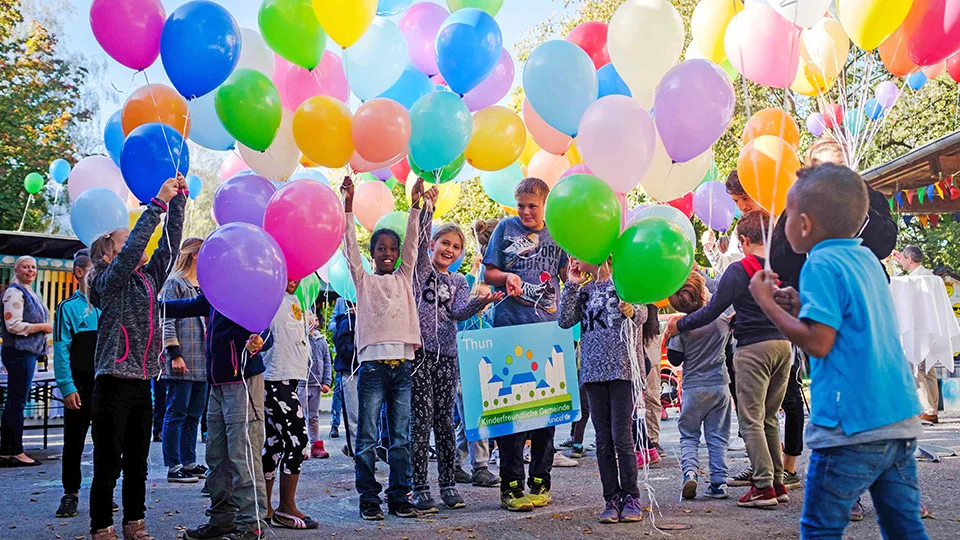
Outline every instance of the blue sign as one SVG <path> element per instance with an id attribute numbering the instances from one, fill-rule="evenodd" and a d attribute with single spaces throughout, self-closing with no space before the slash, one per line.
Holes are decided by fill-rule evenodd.
<path id="1" fill-rule="evenodd" d="M 580 401 L 573 333 L 570 329 L 561 329 L 556 322 L 542 323 L 467 331 L 458 333 L 458 350 L 464 406 L 466 436 L 470 441 L 503 436 L 576 421 L 580 416 Z"/>

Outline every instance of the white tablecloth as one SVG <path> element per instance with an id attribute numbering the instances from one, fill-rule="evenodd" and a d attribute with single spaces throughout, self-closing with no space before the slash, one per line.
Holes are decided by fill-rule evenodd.
<path id="1" fill-rule="evenodd" d="M 955 316 L 942 279 L 935 276 L 904 276 L 891 279 L 891 290 L 900 329 L 901 342 L 907 358 L 915 371 L 921 362 L 926 361 L 925 365 L 928 370 L 939 364 L 952 373 L 954 369 L 953 357 L 960 352 L 960 327 Z"/>

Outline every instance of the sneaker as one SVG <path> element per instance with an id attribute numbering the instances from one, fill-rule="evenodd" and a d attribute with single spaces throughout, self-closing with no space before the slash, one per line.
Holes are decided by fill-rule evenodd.
<path id="1" fill-rule="evenodd" d="M 802 489 L 803 485 L 802 481 L 797 472 L 790 472 L 784 471 L 783 478 L 783 483 L 788 490 Z"/>
<path id="2" fill-rule="evenodd" d="M 375 450 L 376 456 L 378 461 L 388 462 L 388 457 L 386 448 L 382 446 L 377 446 Z"/>
<path id="3" fill-rule="evenodd" d="M 184 538 L 188 540 L 218 540 L 237 531 L 235 527 L 227 529 L 213 526 L 209 524 L 204 524 L 194 529 L 186 529 Z"/>
<path id="4" fill-rule="evenodd" d="M 265 540 L 266 536 L 264 532 L 260 530 L 249 530 L 237 531 L 221 538 L 224 540 Z"/>
<path id="5" fill-rule="evenodd" d="M 378 503 L 361 502 L 359 506 L 359 512 L 362 519 L 369 521 L 381 521 L 385 518 L 381 507 Z"/>
<path id="6" fill-rule="evenodd" d="M 328 438 L 339 438 L 339 430 L 338 426 L 331 426 L 328 436 L 330 437 Z"/>
<path id="7" fill-rule="evenodd" d="M 141 519 L 141 520 L 134 521 L 124 524 L 122 531 L 124 540 L 156 540 L 153 536 L 146 532 L 145 527 L 145 520 Z"/>
<path id="8" fill-rule="evenodd" d="M 552 497 L 549 489 L 542 486 L 538 488 L 532 489 L 528 497 L 531 503 L 537 508 L 541 508 L 546 506 L 552 502 Z"/>
<path id="9" fill-rule="evenodd" d="M 727 485 L 723 484 L 711 483 L 705 491 L 704 494 L 705 497 L 716 499 L 724 499 L 728 498 Z"/>
<path id="10" fill-rule="evenodd" d="M 454 474 L 454 479 L 456 483 L 461 484 L 471 484 L 473 481 L 473 476 L 465 471 L 461 466 L 456 466 Z"/>
<path id="11" fill-rule="evenodd" d="M 202 496 L 207 497 L 205 498 L 210 498 L 210 495 L 209 488 L 206 482 L 205 481 L 202 487 L 200 492 Z"/>
<path id="12" fill-rule="evenodd" d="M 91 536 L 91 540 L 120 540 L 113 526 L 110 527 L 96 531 Z"/>
<path id="13" fill-rule="evenodd" d="M 733 487 L 747 486 L 752 485 L 752 474 L 753 472 L 752 467 L 747 467 L 745 470 L 735 476 L 728 478 L 726 482 L 728 486 Z"/>
<path id="14" fill-rule="evenodd" d="M 477 487 L 493 487 L 498 486 L 501 482 L 500 477 L 492 473 L 485 467 L 474 470 L 472 477 L 472 484 Z"/>
<path id="15" fill-rule="evenodd" d="M 66 518 L 78 516 L 78 495 L 66 494 L 61 499 L 60 504 L 56 512 L 56 517 L 61 518 Z"/>
<path id="16" fill-rule="evenodd" d="M 658 451 L 654 448 L 649 450 L 636 450 L 637 464 L 638 468 L 642 468 L 648 465 L 652 465 L 660 462 L 661 458 Z"/>
<path id="17" fill-rule="evenodd" d="M 418 514 L 417 509 L 414 505 L 407 501 L 395 503 L 388 503 L 388 512 L 392 515 L 403 518 L 417 518 Z"/>
<path id="18" fill-rule="evenodd" d="M 501 507 L 512 512 L 531 512 L 534 508 L 534 504 L 528 497 L 524 495 L 523 491 L 508 491 L 504 492 L 501 492 Z"/>
<path id="19" fill-rule="evenodd" d="M 341 449 L 342 453 L 349 458 L 353 459 L 354 458 L 354 454 L 352 450 L 346 445 L 343 445 Z"/>
<path id="20" fill-rule="evenodd" d="M 864 508 L 859 498 L 851 509 L 850 517 L 850 521 L 858 522 L 864 520 Z"/>
<path id="21" fill-rule="evenodd" d="M 524 446 L 522 455 L 524 463 L 530 463 L 531 461 L 531 450 L 530 446 Z"/>
<path id="22" fill-rule="evenodd" d="M 569 455 L 570 458 L 575 459 L 581 459 L 586 457 L 586 452 L 584 446 L 581 444 L 574 444 L 571 448 Z"/>
<path id="23" fill-rule="evenodd" d="M 112 512 L 117 512 L 120 510 L 120 506 L 119 505 L 114 498 L 113 500 L 112 498 Z"/>
<path id="24" fill-rule="evenodd" d="M 695 499 L 697 494 L 698 482 L 698 478 L 696 473 L 692 471 L 689 471 L 684 474 L 684 482 L 682 488 L 682 498 L 687 499 Z"/>
<path id="25" fill-rule="evenodd" d="M 494 448 L 488 461 L 489 466 L 490 465 L 498 465 L 499 461 L 499 448 Z"/>
<path id="26" fill-rule="evenodd" d="M 789 503 L 789 497 L 786 486 L 783 484 L 774 484 L 774 488 L 776 495 L 777 501 L 780 503 Z"/>
<path id="27" fill-rule="evenodd" d="M 555 452 L 553 459 L 553 467 L 563 468 L 564 467 L 574 467 L 579 466 L 579 462 L 573 459 L 569 458 L 565 456 L 559 452 Z"/>
<path id="28" fill-rule="evenodd" d="M 742 507 L 754 507 L 759 508 L 777 506 L 778 502 L 776 492 L 772 486 L 764 489 L 757 488 L 756 486 L 751 486 L 750 490 L 738 500 L 738 505 Z"/>
<path id="29" fill-rule="evenodd" d="M 446 487 L 441 489 L 441 498 L 444 504 L 450 509 L 458 509 L 463 508 L 466 506 L 464 501 L 457 491 L 455 487 Z"/>
<path id="30" fill-rule="evenodd" d="M 575 445 L 573 437 L 568 437 L 567 439 L 557 445 L 561 448 L 569 448 Z"/>
<path id="31" fill-rule="evenodd" d="M 589 451 L 596 451 L 596 443 L 594 442 L 592 442 L 584 446 Z"/>
<path id="32" fill-rule="evenodd" d="M 198 464 L 191 468 L 184 467 L 182 470 L 186 473 L 199 479 L 205 479 L 207 476 L 208 468 L 202 464 Z"/>
<path id="33" fill-rule="evenodd" d="M 598 518 L 598 522 L 604 524 L 615 524 L 620 522 L 620 515 L 619 502 L 615 495 L 614 498 L 607 502 L 605 508 Z"/>
<path id="34" fill-rule="evenodd" d="M 433 500 L 429 489 L 420 489 L 413 492 L 411 501 L 416 510 L 425 514 L 435 514 L 439 512 L 436 502 Z"/>
<path id="35" fill-rule="evenodd" d="M 312 443 L 311 448 L 310 454 L 311 458 L 318 459 L 326 459 L 330 457 L 329 453 L 324 449 L 324 442 L 321 440 Z"/>
<path id="36" fill-rule="evenodd" d="M 436 462 L 438 458 L 437 457 L 437 453 L 435 448 L 431 446 L 432 447 L 428 447 L 428 460 L 431 462 Z"/>
<path id="37" fill-rule="evenodd" d="M 199 482 L 199 478 L 188 473 L 185 469 L 182 467 L 174 471 L 172 470 L 167 472 L 167 481 L 171 483 L 178 483 L 191 484 Z"/>
<path id="38" fill-rule="evenodd" d="M 627 494 L 622 501 L 622 506 L 620 510 L 620 522 L 629 523 L 642 521 L 643 517 L 643 509 L 640 504 L 639 500 Z"/>

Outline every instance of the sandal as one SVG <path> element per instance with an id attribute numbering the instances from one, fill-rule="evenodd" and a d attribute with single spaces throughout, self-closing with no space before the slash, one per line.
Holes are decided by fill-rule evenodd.
<path id="1" fill-rule="evenodd" d="M 320 524 L 307 515 L 302 518 L 277 511 L 275 511 L 270 524 L 280 528 L 295 529 L 317 529 Z"/>

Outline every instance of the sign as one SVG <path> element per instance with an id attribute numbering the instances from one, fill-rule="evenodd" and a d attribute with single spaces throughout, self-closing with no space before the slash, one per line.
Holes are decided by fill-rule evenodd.
<path id="1" fill-rule="evenodd" d="M 580 400 L 573 332 L 569 329 L 561 329 L 556 322 L 549 322 L 460 332 L 458 336 L 458 350 L 464 408 L 466 435 L 470 441 L 503 436 L 576 421 L 580 416 Z"/>

